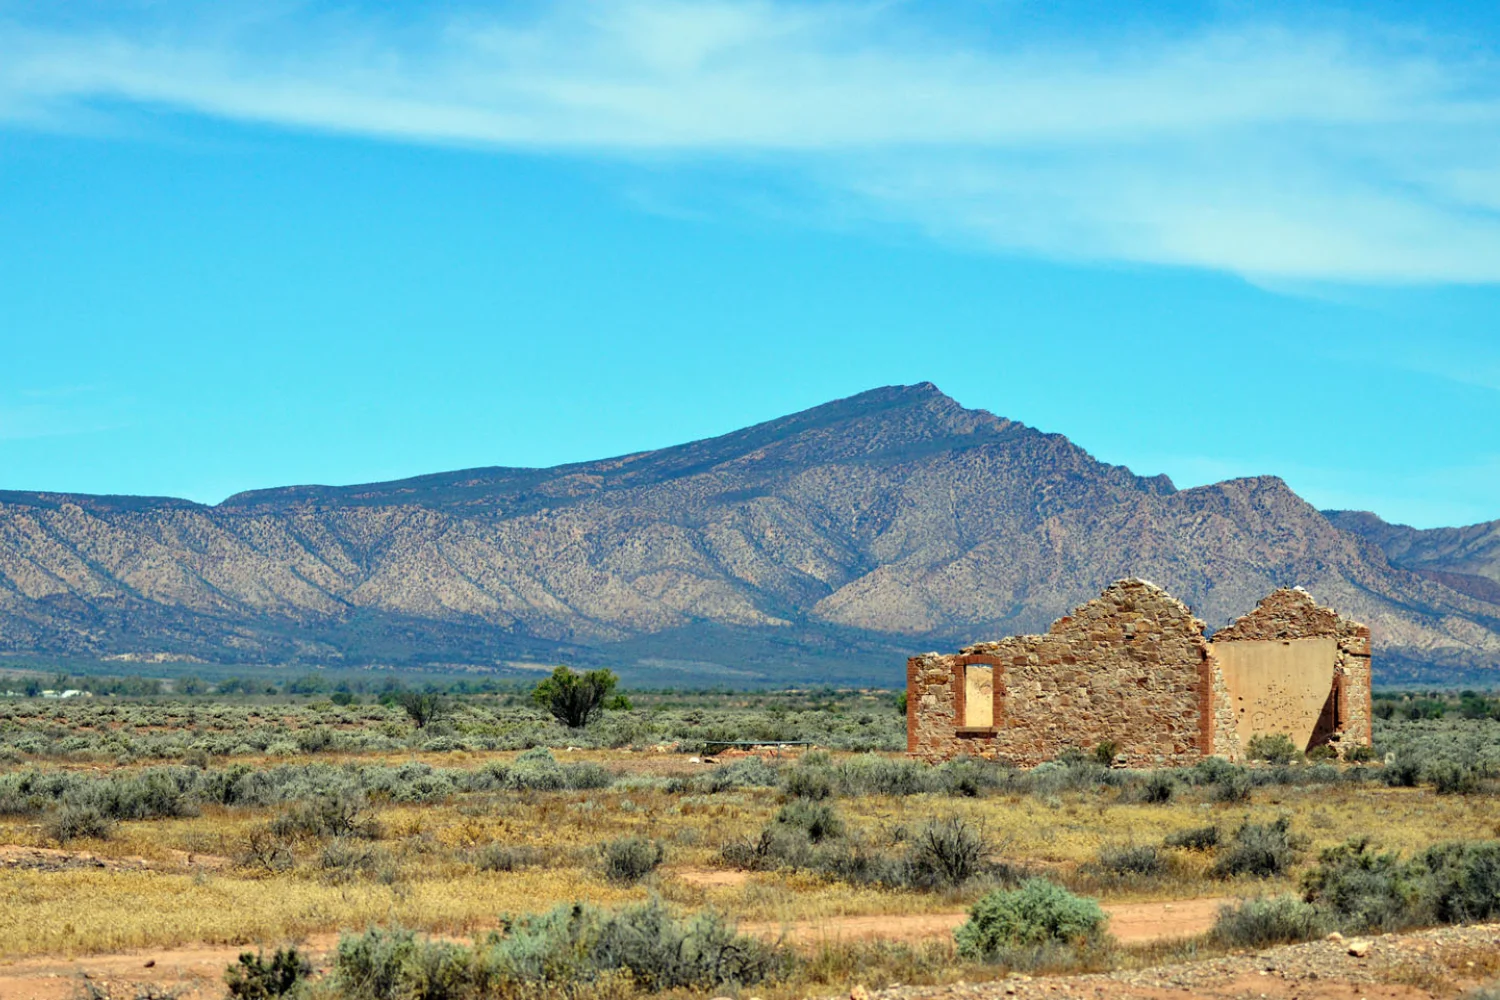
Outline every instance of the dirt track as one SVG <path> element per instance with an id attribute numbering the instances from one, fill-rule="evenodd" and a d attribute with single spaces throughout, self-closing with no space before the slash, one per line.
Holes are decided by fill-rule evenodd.
<path id="1" fill-rule="evenodd" d="M 854 916 L 785 924 L 757 923 L 741 925 L 745 933 L 771 938 L 783 935 L 793 945 L 823 940 L 883 938 L 908 941 L 950 934 L 968 918 L 965 910 L 937 914 Z M 1211 929 L 1224 898 L 1211 898 L 1163 903 L 1118 904 L 1103 907 L 1110 918 L 1110 932 L 1123 943 L 1132 944 L 1197 936 Z"/>
<path id="2" fill-rule="evenodd" d="M 1015 978 L 982 983 L 896 988 L 871 994 L 871 1000 L 1031 1000 L 1077 997 L 1104 1000 L 1219 1000 L 1265 997 L 1286 1000 L 1407 1000 L 1453 996 L 1459 988 L 1500 975 L 1500 925 L 1442 929 L 1376 938 L 1367 958 L 1350 957 L 1346 943 L 1323 941 L 1136 972 L 1066 977 Z M 120 997 L 132 996 L 137 985 L 172 991 L 182 1000 L 223 997 L 223 971 L 245 948 L 220 946 L 189 947 L 83 957 L 78 959 L 35 958 L 0 964 L 0 1000 L 64 1000 L 75 995 L 83 975 Z M 793 925 L 744 925 L 747 932 L 781 935 L 784 931 L 795 945 L 831 936 L 916 938 L 950 933 L 963 914 L 951 913 L 919 916 L 855 917 Z M 1219 899 L 1109 906 L 1112 930 L 1123 942 L 1138 943 L 1199 934 L 1213 923 Z M 302 943 L 315 958 L 325 958 L 337 943 L 337 934 L 322 934 Z"/>
<path id="3" fill-rule="evenodd" d="M 183 989 L 182 999 L 221 996 L 223 971 L 246 948 L 211 945 L 195 946 L 83 957 L 77 959 L 35 958 L 0 964 L 0 1000 L 65 1000 L 75 992 L 81 975 L 112 985 L 145 983 Z M 964 911 L 937 914 L 845 917 L 786 925 L 765 923 L 743 925 L 744 932 L 766 937 L 783 937 L 794 946 L 828 939 L 880 937 L 907 940 L 946 935 L 965 920 Z M 1212 925 L 1220 899 L 1207 899 L 1165 903 L 1128 904 L 1104 907 L 1111 917 L 1111 929 L 1120 940 L 1131 943 L 1197 935 Z M 325 957 L 337 945 L 336 933 L 311 936 L 303 945 L 316 958 Z"/>

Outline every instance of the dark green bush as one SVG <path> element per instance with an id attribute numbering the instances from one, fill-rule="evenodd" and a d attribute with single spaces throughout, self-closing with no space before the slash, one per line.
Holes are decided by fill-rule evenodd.
<path id="1" fill-rule="evenodd" d="M 1214 939 L 1225 947 L 1257 949 L 1314 939 L 1327 931 L 1326 920 L 1316 907 L 1293 896 L 1278 896 L 1246 899 L 1236 904 L 1222 906 L 1212 932 Z"/>
<path id="2" fill-rule="evenodd" d="M 626 884 L 632 884 L 644 878 L 657 868 L 665 858 L 665 849 L 660 843 L 640 837 L 626 837 L 607 842 L 600 847 L 601 861 L 605 877 L 611 881 Z"/>
<path id="3" fill-rule="evenodd" d="M 584 904 L 560 907 L 547 914 L 507 922 L 505 935 L 493 937 L 485 952 L 487 973 L 498 981 L 530 984 L 586 982 L 614 970 L 627 970 L 638 987 L 651 992 L 673 989 L 704 989 L 754 984 L 782 973 L 789 967 L 790 958 L 781 948 L 738 935 L 732 925 L 710 910 L 679 920 L 657 899 L 641 905 L 608 913 Z"/>
<path id="4" fill-rule="evenodd" d="M 802 831 L 810 842 L 816 844 L 831 838 L 842 836 L 845 829 L 843 822 L 832 805 L 826 802 L 797 799 L 784 805 L 775 818 L 776 823 Z"/>
<path id="5" fill-rule="evenodd" d="M 1432 782 L 1437 794 L 1471 794 L 1479 790 L 1479 775 L 1472 766 L 1449 760 L 1440 760 L 1429 763 L 1424 770 L 1425 777 Z"/>
<path id="6" fill-rule="evenodd" d="M 772 824 L 754 838 L 731 841 L 720 850 L 720 858 L 726 864 L 732 867 L 753 871 L 765 871 L 809 866 L 812 859 L 811 846 L 804 831 L 794 828 Z"/>
<path id="7" fill-rule="evenodd" d="M 311 963 L 294 948 L 277 949 L 268 963 L 261 952 L 245 952 L 240 955 L 237 963 L 229 966 L 225 974 L 225 980 L 230 996 L 244 1000 L 271 1000 L 285 996 L 312 973 Z"/>
<path id="8" fill-rule="evenodd" d="M 959 955 L 969 959 L 994 960 L 1013 948 L 1050 944 L 1082 944 L 1103 936 L 1106 916 L 1095 900 L 1075 895 L 1048 881 L 1032 878 L 1016 889 L 992 891 L 983 897 L 972 907 L 968 921 L 954 933 Z"/>
<path id="9" fill-rule="evenodd" d="M 504 919 L 503 930 L 475 948 L 416 938 L 411 932 L 372 930 L 340 939 L 331 976 L 334 992 L 344 1000 L 472 1000 L 497 996 L 576 995 L 581 986 L 626 976 L 626 991 L 717 990 L 752 985 L 783 974 L 791 967 L 791 956 L 781 947 L 738 935 L 732 925 L 710 911 L 679 919 L 656 899 L 611 913 L 585 904 L 562 906 L 546 914 Z"/>
<path id="10" fill-rule="evenodd" d="M 618 682 L 616 675 L 607 669 L 599 669 L 580 674 L 565 666 L 558 666 L 550 676 L 539 683 L 532 692 L 532 702 L 551 713 L 562 724 L 575 729 L 584 727 L 600 714 Z"/>
<path id="11" fill-rule="evenodd" d="M 377 839 L 383 834 L 379 824 L 370 812 L 362 796 L 357 794 L 343 794 L 315 798 L 295 803 L 292 808 L 271 820 L 270 831 L 277 836 L 286 839 L 301 837 L 318 838 L 333 837 L 367 839 Z"/>
<path id="12" fill-rule="evenodd" d="M 53 839 L 64 844 L 79 838 L 107 839 L 112 835 L 115 825 L 114 820 L 94 806 L 67 804 L 52 814 L 45 826 L 46 833 Z"/>
<path id="13" fill-rule="evenodd" d="M 1094 759 L 1103 766 L 1111 766 L 1119 751 L 1119 743 L 1107 740 L 1099 743 L 1094 749 Z"/>
<path id="14" fill-rule="evenodd" d="M 1402 861 L 1396 853 L 1375 853 L 1367 837 L 1322 851 L 1316 867 L 1303 877 L 1304 898 L 1329 913 L 1342 928 L 1354 931 L 1391 931 L 1426 922 L 1426 911 L 1421 874 Z"/>
<path id="15" fill-rule="evenodd" d="M 1159 771 L 1153 771 L 1148 776 L 1139 791 L 1140 801 L 1151 804 L 1168 804 L 1172 799 L 1176 789 L 1176 782 L 1170 773 Z"/>
<path id="16" fill-rule="evenodd" d="M 1431 846 L 1417 859 L 1417 863 L 1426 874 L 1426 893 L 1433 916 L 1440 922 L 1455 923 L 1490 920 L 1500 915 L 1500 840 L 1468 842 L 1450 842 Z"/>
<path id="17" fill-rule="evenodd" d="M 1112 875 L 1154 877 L 1166 874 L 1169 868 L 1168 859 L 1159 848 L 1151 845 L 1133 846 L 1109 846 L 1101 849 L 1094 866 L 1098 870 Z"/>
<path id="18" fill-rule="evenodd" d="M 1251 797 L 1252 783 L 1250 777 L 1242 770 L 1238 770 L 1225 775 L 1214 784 L 1213 799 L 1218 802 L 1229 804 L 1238 804 L 1250 801 Z"/>
<path id="19" fill-rule="evenodd" d="M 1287 764 L 1300 758 L 1302 753 L 1295 743 L 1284 733 L 1256 734 L 1250 738 L 1246 751 L 1251 760 L 1260 760 L 1279 765 Z"/>
<path id="20" fill-rule="evenodd" d="M 928 889 L 958 888 L 985 871 L 989 848 L 981 831 L 973 827 L 960 817 L 954 816 L 945 820 L 935 821 L 925 826 L 913 840 L 907 859 L 908 881 L 913 887 Z"/>
<path id="21" fill-rule="evenodd" d="M 787 796 L 816 801 L 831 797 L 834 793 L 833 775 L 830 768 L 816 764 L 810 764 L 805 761 L 789 771 L 786 778 L 785 789 Z"/>
<path id="22" fill-rule="evenodd" d="M 1260 878 L 1276 877 L 1287 872 L 1304 848 L 1301 840 L 1290 833 L 1288 817 L 1282 817 L 1273 823 L 1265 824 L 1247 822 L 1237 829 L 1231 841 L 1222 847 L 1211 869 L 1211 874 L 1218 878 L 1245 876 Z"/>
<path id="23" fill-rule="evenodd" d="M 1394 757 L 1385 767 L 1382 775 L 1386 784 L 1393 787 L 1414 787 L 1419 784 L 1423 773 L 1423 760 L 1416 754 L 1407 748 L 1397 752 Z"/>
<path id="24" fill-rule="evenodd" d="M 341 936 L 335 955 L 331 978 L 336 994 L 348 1000 L 452 1000 L 479 995 L 486 979 L 472 950 L 457 944 L 417 939 L 412 932 L 398 928 L 387 931 L 372 928 L 362 934 Z"/>
<path id="25" fill-rule="evenodd" d="M 1208 851 L 1217 847 L 1221 839 L 1221 832 L 1217 824 L 1205 827 L 1188 829 L 1168 835 L 1164 840 L 1163 845 L 1170 848 L 1179 848 L 1196 851 Z"/>
<path id="26" fill-rule="evenodd" d="M 483 846 L 474 853 L 473 862 L 480 871 L 510 872 L 533 866 L 540 863 L 540 856 L 535 849 L 527 846 L 509 845 L 492 843 Z"/>

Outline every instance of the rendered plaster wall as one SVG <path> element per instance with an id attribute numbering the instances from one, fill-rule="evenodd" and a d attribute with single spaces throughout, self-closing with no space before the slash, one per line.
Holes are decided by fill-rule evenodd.
<path id="1" fill-rule="evenodd" d="M 1355 746 L 1371 745 L 1371 646 L 1369 629 L 1363 624 L 1341 617 L 1333 609 L 1320 606 L 1302 588 L 1283 588 L 1260 600 L 1256 609 L 1213 635 L 1213 648 L 1227 650 L 1248 643 L 1289 643 L 1293 647 L 1306 645 L 1305 640 L 1321 639 L 1332 645 L 1332 684 L 1309 741 L 1311 746 L 1327 742 L 1342 753 Z"/>
<path id="2" fill-rule="evenodd" d="M 1244 746 L 1256 735 L 1285 734 L 1304 751 L 1311 745 L 1333 690 L 1337 654 L 1336 640 L 1330 637 L 1254 640 L 1217 642 L 1212 645 L 1229 689 L 1237 732 Z"/>

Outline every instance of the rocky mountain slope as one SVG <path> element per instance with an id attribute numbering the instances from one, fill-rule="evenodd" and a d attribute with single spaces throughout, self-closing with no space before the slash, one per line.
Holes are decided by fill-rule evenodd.
<path id="1" fill-rule="evenodd" d="M 1173 590 L 1214 626 L 1246 611 L 1270 588 L 1294 583 L 1371 624 L 1387 677 L 1484 670 L 1500 665 L 1500 601 L 1394 563 L 1369 534 L 1340 528 L 1271 476 L 1184 490 L 1097 461 L 1065 438 L 961 406 L 927 384 L 879 389 L 717 438 L 635 455 L 550 469 L 485 468 L 354 487 L 293 487 L 240 494 L 213 508 L 173 499 L 0 493 L 0 649 L 82 655 L 180 653 L 217 661 L 387 663 L 609 662 L 639 677 L 732 681 L 896 680 L 906 653 L 1041 627 L 1118 576 L 1141 575 Z"/>
<path id="2" fill-rule="evenodd" d="M 1419 529 L 1387 523 L 1373 513 L 1354 511 L 1324 511 L 1325 516 L 1339 528 L 1364 537 L 1378 546 L 1393 565 L 1410 570 L 1489 603 L 1500 603 L 1500 520 L 1455 528 Z"/>

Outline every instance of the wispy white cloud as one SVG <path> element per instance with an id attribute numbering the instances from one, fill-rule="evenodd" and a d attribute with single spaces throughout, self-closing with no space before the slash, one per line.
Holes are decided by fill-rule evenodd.
<path id="1" fill-rule="evenodd" d="M 941 236 L 1010 252 L 1221 269 L 1269 281 L 1492 282 L 1500 279 L 1500 88 L 1493 67 L 1414 32 L 1306 30 L 1243 21 L 1195 31 L 1063 44 L 993 30 L 971 44 L 920 24 L 921 6 L 636 0 L 599 4 L 554 0 L 521 19 L 475 12 L 436 23 L 395 25 L 374 15 L 331 19 L 295 8 L 230 22 L 197 14 L 97 29 L 57 29 L 26 22 L 0 27 L 0 114 L 16 120 L 61 122 L 102 102 L 134 102 L 239 120 L 420 142 L 707 162 L 745 156 L 808 179 L 842 204 L 852 197 L 870 213 Z"/>

